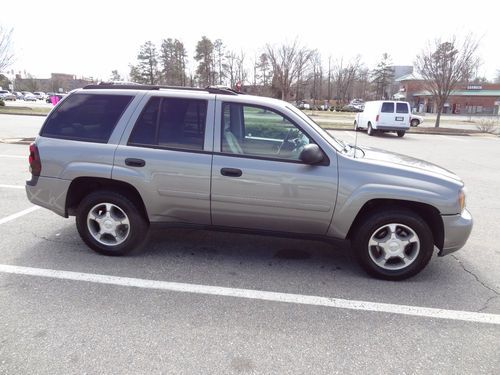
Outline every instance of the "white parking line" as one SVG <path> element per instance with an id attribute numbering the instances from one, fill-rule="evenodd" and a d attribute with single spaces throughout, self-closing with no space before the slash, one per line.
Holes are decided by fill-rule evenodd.
<path id="1" fill-rule="evenodd" d="M 8 216 L 4 218 L 0 219 L 0 225 L 11 221 L 25 215 L 30 213 L 41 208 L 40 206 L 34 206 L 14 214 Z"/>
<path id="2" fill-rule="evenodd" d="M 0 184 L 0 188 L 4 188 L 21 189 L 25 189 L 25 186 L 21 185 L 12 185 Z"/>
<path id="3" fill-rule="evenodd" d="M 29 158 L 27 156 L 17 155 L 10 155 L 0 154 L 0 157 L 9 158 L 27 159 L 26 160 Z"/>
<path id="4" fill-rule="evenodd" d="M 121 286 L 189 293 L 249 299 L 275 302 L 319 306 L 353 310 L 395 314 L 431 318 L 482 323 L 500 325 L 500 315 L 474 312 L 402 305 L 353 300 L 305 295 L 223 287 L 152 280 L 96 274 L 37 268 L 0 264 L 0 272 L 12 274 L 43 277 Z"/>

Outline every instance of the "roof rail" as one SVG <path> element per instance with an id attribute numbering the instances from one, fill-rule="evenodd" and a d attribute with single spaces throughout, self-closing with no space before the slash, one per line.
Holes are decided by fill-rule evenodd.
<path id="1" fill-rule="evenodd" d="M 152 85 L 139 84 L 131 82 L 120 83 L 114 82 L 102 82 L 98 84 L 93 84 L 83 87 L 83 89 L 123 89 L 146 90 L 152 90 L 171 89 L 175 90 L 196 91 L 202 91 L 214 94 L 232 95 L 236 95 L 240 94 L 240 93 L 228 87 L 222 86 L 208 86 L 205 88 L 199 88 L 183 86 Z"/>

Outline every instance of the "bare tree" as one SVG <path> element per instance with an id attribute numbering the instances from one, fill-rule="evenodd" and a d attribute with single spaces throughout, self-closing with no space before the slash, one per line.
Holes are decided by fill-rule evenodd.
<path id="1" fill-rule="evenodd" d="M 7 68 L 13 63 L 14 56 L 11 49 L 12 45 L 12 41 L 11 40 L 13 29 L 7 30 L 0 26 L 0 72 L 4 71 Z"/>
<path id="2" fill-rule="evenodd" d="M 470 33 L 461 43 L 458 42 L 456 36 L 452 36 L 449 41 L 444 41 L 440 38 L 433 42 L 429 42 L 417 57 L 415 63 L 416 69 L 424 79 L 426 88 L 431 92 L 436 102 L 437 108 L 437 114 L 435 127 L 439 127 L 441 115 L 445 104 L 450 94 L 457 86 L 461 82 L 469 80 L 479 63 L 479 59 L 476 54 L 479 43 Z"/>
<path id="3" fill-rule="evenodd" d="M 333 76 L 336 84 L 337 94 L 337 100 L 344 104 L 347 102 L 350 97 L 352 89 L 353 84 L 358 75 L 358 73 L 361 67 L 361 57 L 358 55 L 353 59 L 345 64 L 343 58 L 338 60 L 333 69 Z"/>
<path id="4" fill-rule="evenodd" d="M 296 83 L 298 77 L 304 76 L 304 73 L 309 67 L 311 57 L 315 51 L 310 50 L 305 47 L 300 46 L 296 39 L 292 44 L 283 44 L 277 47 L 266 44 L 266 52 L 272 65 L 274 80 L 273 80 L 277 87 L 281 92 L 281 100 L 288 100 L 291 93 L 291 86 Z"/>

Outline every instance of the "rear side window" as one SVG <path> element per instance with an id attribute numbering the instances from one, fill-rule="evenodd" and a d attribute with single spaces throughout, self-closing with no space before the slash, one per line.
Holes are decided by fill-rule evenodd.
<path id="1" fill-rule="evenodd" d="M 406 103 L 396 103 L 396 112 L 400 114 L 405 114 L 409 113 L 408 104 Z"/>
<path id="2" fill-rule="evenodd" d="M 207 101 L 194 99 L 170 98 L 165 98 L 153 97 L 147 104 L 136 123 L 127 144 L 139 146 L 153 146 L 178 149 L 195 150 L 203 150 L 207 105 Z"/>
<path id="3" fill-rule="evenodd" d="M 124 111 L 132 99 L 132 96 L 116 95 L 78 94 L 73 94 L 66 99 L 55 111 L 49 118 L 41 131 L 41 135 L 45 137 L 57 138 L 102 143 L 107 143 L 113 130 Z"/>
<path id="4" fill-rule="evenodd" d="M 384 102 L 382 105 L 381 113 L 394 113 L 394 103 L 388 102 Z"/>

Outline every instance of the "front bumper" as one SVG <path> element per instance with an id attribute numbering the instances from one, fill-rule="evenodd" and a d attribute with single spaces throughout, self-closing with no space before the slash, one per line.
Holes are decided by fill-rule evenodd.
<path id="1" fill-rule="evenodd" d="M 446 255 L 458 250 L 464 246 L 471 232 L 473 225 L 473 220 L 471 215 L 467 209 L 464 209 L 461 214 L 453 215 L 443 215 L 442 218 L 444 226 L 444 240 L 443 249 L 437 254 L 440 256 Z"/>

